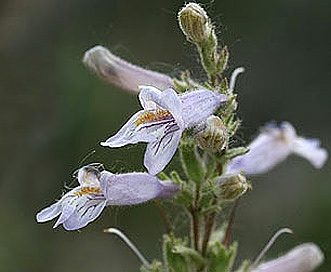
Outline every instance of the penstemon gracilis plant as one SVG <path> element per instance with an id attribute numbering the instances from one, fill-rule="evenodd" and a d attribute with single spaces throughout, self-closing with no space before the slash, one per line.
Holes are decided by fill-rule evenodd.
<path id="1" fill-rule="evenodd" d="M 76 175 L 79 185 L 62 196 L 60 200 L 39 212 L 37 216 L 37 222 L 44 222 L 58 217 L 54 227 L 61 225 L 67 230 L 76 230 L 84 227 L 98 217 L 106 206 L 134 205 L 152 200 L 158 205 L 156 198 L 169 198 L 183 209 L 190 222 L 186 237 L 177 237 L 176 230 L 171 228 L 163 209 L 159 206 L 168 231 L 163 237 L 163 259 L 148 262 L 131 241 L 119 229 L 109 228 L 104 231 L 119 236 L 133 251 L 142 262 L 141 271 L 166 272 L 206 271 L 217 272 L 239 271 L 266 272 L 302 272 L 314 270 L 323 260 L 323 254 L 316 245 L 309 243 L 298 246 L 286 254 L 274 260 L 261 263 L 263 256 L 279 235 L 292 232 L 285 228 L 277 232 L 254 261 L 245 260 L 237 269 L 233 268 L 237 250 L 237 242 L 230 244 L 230 238 L 235 210 L 242 195 L 253 188 L 247 178 L 266 172 L 284 160 L 292 153 L 307 159 L 315 168 L 322 168 L 327 158 L 327 151 L 320 147 L 318 139 L 308 139 L 298 136 L 293 126 L 287 122 L 267 124 L 261 131 L 258 137 L 247 146 L 232 147 L 230 143 L 241 123 L 236 114 L 237 104 L 237 95 L 234 90 L 236 77 L 245 70 L 239 67 L 233 71 L 229 82 L 223 75 L 228 63 L 229 52 L 226 46 L 219 46 L 214 26 L 204 9 L 197 3 L 187 3 L 178 14 L 179 25 L 187 40 L 196 46 L 202 66 L 208 78 L 205 83 L 191 79 L 188 72 L 183 72 L 180 79 L 173 79 L 166 75 L 136 66 L 121 59 L 102 46 L 96 46 L 86 52 L 83 61 L 85 65 L 103 79 L 122 88 L 138 95 L 142 109 L 133 115 L 116 134 L 102 142 L 102 146 L 113 148 L 141 142 L 147 143 L 144 162 L 147 172 L 139 172 L 115 174 L 105 170 L 101 163 L 89 164 L 77 170 Z M 183 175 L 166 168 L 178 149 Z M 226 207 L 233 207 L 229 221 L 218 222 Z"/>

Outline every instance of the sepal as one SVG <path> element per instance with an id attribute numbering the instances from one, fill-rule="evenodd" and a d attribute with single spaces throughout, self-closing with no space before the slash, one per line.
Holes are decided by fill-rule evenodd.
<path id="1" fill-rule="evenodd" d="M 175 239 L 175 238 L 171 236 L 165 235 L 164 237 L 163 250 L 164 258 L 167 269 L 167 271 L 171 271 L 178 272 L 176 271 L 185 272 L 189 272 L 191 271 L 186 258 L 181 254 L 175 251 L 174 248 L 182 244 L 184 242 L 179 239 Z"/>
<path id="2" fill-rule="evenodd" d="M 235 147 L 237 148 L 232 148 L 227 150 L 225 154 L 217 156 L 215 154 L 215 159 L 222 165 L 233 159 L 237 157 L 245 154 L 248 153 L 250 149 L 246 147 Z"/>
<path id="3" fill-rule="evenodd" d="M 234 243 L 228 248 L 227 248 L 220 243 L 222 242 L 216 242 L 213 246 L 209 248 L 207 255 L 207 259 L 211 260 L 208 271 L 211 272 L 226 272 L 231 271 L 235 257 L 236 257 L 237 249 L 237 245 L 238 244 Z"/>
<path id="4" fill-rule="evenodd" d="M 156 260 L 154 260 L 150 265 L 148 268 L 145 266 L 141 266 L 140 271 L 143 272 L 164 272 L 166 271 L 164 265 L 160 262 Z"/>
<path id="5" fill-rule="evenodd" d="M 219 73 L 221 73 L 227 68 L 229 57 L 229 52 L 227 46 L 226 46 L 224 47 L 223 47 L 220 53 L 217 63 L 217 69 Z"/>

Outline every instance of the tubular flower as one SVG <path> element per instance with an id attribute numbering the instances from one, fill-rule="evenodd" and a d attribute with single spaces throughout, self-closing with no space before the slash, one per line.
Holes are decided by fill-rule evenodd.
<path id="1" fill-rule="evenodd" d="M 320 147 L 320 143 L 318 139 L 308 139 L 298 136 L 293 126 L 287 122 L 282 122 L 279 127 L 274 124 L 269 124 L 265 127 L 257 138 L 248 146 L 250 150 L 247 154 L 234 158 L 229 164 L 227 170 L 227 174 L 243 172 L 247 175 L 252 175 L 265 173 L 287 158 L 291 154 L 295 154 L 306 159 L 316 168 L 321 168 L 324 164 L 328 156 L 327 151 L 323 148 Z"/>
<path id="2" fill-rule="evenodd" d="M 139 92 L 138 86 L 142 84 L 149 84 L 158 87 L 162 89 L 172 87 L 174 86 L 172 78 L 164 74 L 154 71 L 148 70 L 130 63 L 114 55 L 105 47 L 98 45 L 85 52 L 83 59 L 83 63 L 91 70 L 102 79 L 121 88 L 135 93 Z"/>
<path id="3" fill-rule="evenodd" d="M 294 248 L 286 254 L 275 259 L 261 264 L 257 267 L 251 270 L 254 272 L 282 272 L 286 271 L 297 272 L 309 272 L 314 270 L 323 262 L 324 258 L 323 254 L 317 245 L 311 243 L 307 243 L 298 246 Z"/>
<path id="4" fill-rule="evenodd" d="M 105 170 L 101 171 L 96 167 L 89 165 L 79 169 L 77 178 L 80 185 L 67 193 L 57 202 L 39 212 L 36 217 L 38 222 L 45 222 L 59 216 L 54 228 L 62 224 L 66 230 L 73 230 L 80 229 L 96 219 L 101 213 L 105 206 L 112 205 L 132 205 L 142 203 L 150 200 L 156 198 L 170 197 L 176 193 L 178 189 L 177 185 L 169 182 L 161 182 L 154 176 L 144 173 L 113 174 Z"/>
<path id="5" fill-rule="evenodd" d="M 203 89 L 184 93 L 179 95 L 172 89 L 168 89 L 161 91 L 154 87 L 148 86 L 142 86 L 139 95 L 139 99 L 143 109 L 134 114 L 120 130 L 113 136 L 100 144 L 103 146 L 114 147 L 118 147 L 139 142 L 147 142 L 147 148 L 145 153 L 144 164 L 150 174 L 154 175 L 162 171 L 169 162 L 175 153 L 183 131 L 196 125 L 207 119 L 210 115 L 226 101 L 226 96 L 222 94 Z"/>

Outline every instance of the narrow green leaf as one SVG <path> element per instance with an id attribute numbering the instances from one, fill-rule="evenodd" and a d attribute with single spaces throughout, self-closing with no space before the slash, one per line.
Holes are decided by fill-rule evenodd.
<path id="1" fill-rule="evenodd" d="M 227 68 L 229 57 L 229 52 L 227 46 L 226 46 L 222 49 L 217 62 L 217 69 L 219 74 L 223 73 L 223 71 Z"/>

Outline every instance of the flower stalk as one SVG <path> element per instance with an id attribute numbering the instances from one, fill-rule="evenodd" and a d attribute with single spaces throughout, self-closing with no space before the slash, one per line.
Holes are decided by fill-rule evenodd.
<path id="1" fill-rule="evenodd" d="M 200 241 L 200 218 L 199 214 L 200 210 L 199 204 L 200 194 L 200 185 L 198 184 L 196 184 L 195 189 L 195 194 L 194 203 L 192 203 L 192 204 L 189 210 L 190 210 L 192 223 L 191 224 L 191 228 L 192 238 L 194 246 L 194 248 L 196 251 L 200 251 L 200 245 L 199 247 Z"/>

